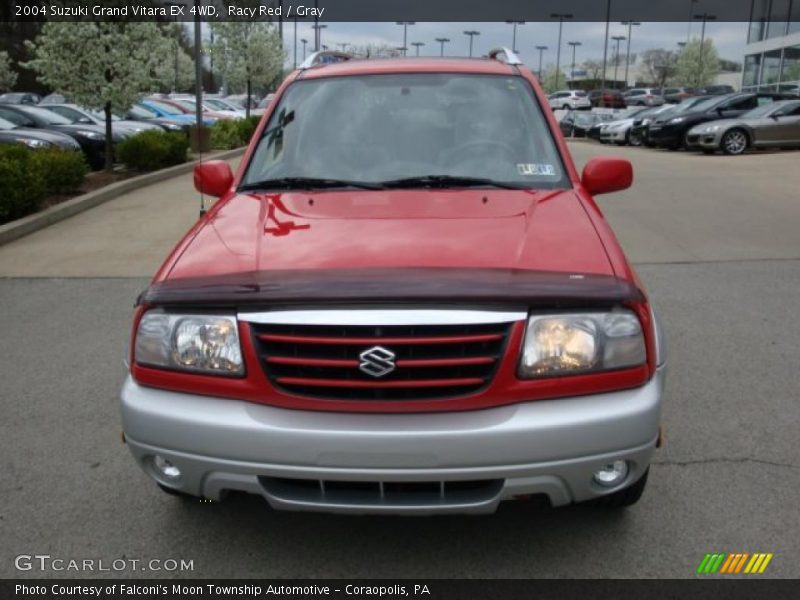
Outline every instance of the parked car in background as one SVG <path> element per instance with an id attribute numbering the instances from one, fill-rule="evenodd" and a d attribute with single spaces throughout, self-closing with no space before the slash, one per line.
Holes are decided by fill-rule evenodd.
<path id="1" fill-rule="evenodd" d="M 161 117 L 155 112 L 140 105 L 135 105 L 125 113 L 124 118 L 130 121 L 149 123 L 155 124 L 167 131 L 179 131 L 188 134 L 191 127 L 192 122 L 185 120 L 179 120 Z"/>
<path id="2" fill-rule="evenodd" d="M 781 93 L 800 96 L 800 84 L 779 84 L 778 87 L 778 91 Z"/>
<path id="3" fill-rule="evenodd" d="M 548 96 L 548 102 L 550 107 L 555 110 L 561 109 L 565 110 L 590 109 L 592 105 L 586 92 L 582 90 L 565 90 L 558 91 Z"/>
<path id="4" fill-rule="evenodd" d="M 80 144 L 68 135 L 56 132 L 22 127 L 6 119 L 0 118 L 0 143 L 5 144 L 22 144 L 32 149 L 51 148 L 55 147 L 67 150 L 81 150 Z"/>
<path id="5" fill-rule="evenodd" d="M 785 98 L 785 96 L 774 92 L 752 92 L 713 96 L 679 113 L 666 115 L 658 118 L 649 127 L 648 138 L 654 145 L 674 149 L 690 146 L 687 139 L 688 133 L 691 128 L 701 123 L 728 118 L 738 117 L 750 110 L 762 105 L 771 103 Z"/>
<path id="6" fill-rule="evenodd" d="M 41 107 L 37 107 L 13 105 L 0 105 L 0 117 L 23 127 L 59 132 L 70 136 L 79 143 L 90 167 L 95 170 L 103 167 L 105 163 L 105 151 L 106 137 L 104 128 L 94 124 L 74 124 L 69 120 L 53 112 Z M 113 139 L 114 143 L 121 141 L 122 137 L 118 133 Z"/>
<path id="7" fill-rule="evenodd" d="M 248 115 L 246 109 L 219 98 L 209 98 L 204 96 L 203 100 L 205 105 L 211 110 L 226 113 L 230 113 L 238 118 L 244 118 Z M 191 102 L 195 102 L 192 98 Z"/>
<path id="8" fill-rule="evenodd" d="M 611 90 L 609 89 L 603 90 L 596 89 L 587 93 L 592 107 L 622 108 L 626 108 L 625 100 L 621 92 L 617 90 Z"/>
<path id="9" fill-rule="evenodd" d="M 37 105 L 42 98 L 37 94 L 21 92 L 11 92 L 0 94 L 0 104 Z"/>
<path id="10" fill-rule="evenodd" d="M 734 119 L 725 119 L 704 123 L 693 127 L 686 136 L 690 148 L 697 147 L 707 153 L 712 153 L 718 150 L 730 155 L 738 155 L 743 153 L 749 148 L 777 148 L 800 147 L 800 99 L 778 101 L 758 107 Z"/>
<path id="11" fill-rule="evenodd" d="M 82 108 L 72 104 L 47 104 L 40 107 L 56 113 L 76 124 L 94 124 L 105 128 L 105 116 L 98 112 Z M 112 132 L 124 138 L 148 130 L 164 130 L 159 125 L 141 122 L 124 120 L 112 115 Z"/>
<path id="12" fill-rule="evenodd" d="M 155 100 L 164 104 L 168 104 L 184 112 L 184 114 L 195 115 L 195 102 L 194 98 L 160 98 Z M 223 113 L 219 111 L 215 111 L 204 105 L 201 108 L 203 119 L 210 119 L 214 122 L 221 119 L 227 119 L 236 118 L 229 113 Z"/>
<path id="13" fill-rule="evenodd" d="M 634 107 L 618 113 L 614 114 L 611 120 L 594 125 L 589 133 L 589 137 L 595 137 L 602 143 L 614 143 L 618 145 L 625 145 L 630 144 L 630 133 L 637 116 L 642 113 L 652 109 L 645 107 Z M 596 134 L 592 131 L 596 128 L 597 130 Z"/>
<path id="14" fill-rule="evenodd" d="M 157 114 L 159 117 L 166 118 L 187 123 L 191 126 L 195 123 L 196 119 L 195 114 L 183 108 L 175 106 L 170 103 L 158 98 L 148 98 L 140 101 L 138 105 Z M 206 116 L 201 116 L 204 125 L 211 125 L 217 120 Z"/>
<path id="15" fill-rule="evenodd" d="M 628 143 L 633 146 L 652 145 L 648 139 L 649 125 L 659 116 L 669 112 L 673 112 L 677 109 L 676 105 L 666 104 L 661 106 L 649 108 L 635 116 L 628 137 Z"/>
<path id="16" fill-rule="evenodd" d="M 730 85 L 712 85 L 704 87 L 698 88 L 697 93 L 700 95 L 721 95 L 734 93 L 737 91 Z"/>
<path id="17" fill-rule="evenodd" d="M 231 103 L 235 104 L 243 108 L 247 107 L 248 98 L 247 94 L 234 94 L 222 97 L 227 101 Z M 250 104 L 251 109 L 257 107 L 259 103 L 259 98 L 256 94 L 251 94 L 249 98 Z"/>
<path id="18" fill-rule="evenodd" d="M 266 110 L 269 106 L 272 100 L 276 95 L 273 93 L 269 93 L 263 98 L 257 104 L 256 108 L 251 109 L 251 114 L 261 116 L 259 115 L 263 115 Z"/>
<path id="19" fill-rule="evenodd" d="M 663 105 L 665 100 L 662 94 L 662 90 L 654 88 L 634 88 L 624 93 L 623 96 L 626 106 L 645 106 L 650 107 Z"/>
<path id="20" fill-rule="evenodd" d="M 613 115 L 609 113 L 600 113 L 584 111 L 571 111 L 562 118 L 559 124 L 562 132 L 566 137 L 573 137 L 578 138 L 587 137 L 589 130 L 596 124 L 602 121 L 608 121 L 613 119 Z"/>
<path id="21" fill-rule="evenodd" d="M 63 104 L 70 103 L 70 101 L 67 97 L 62 94 L 58 93 L 52 93 L 45 96 L 40 100 L 39 104 Z"/>
<path id="22" fill-rule="evenodd" d="M 697 90 L 692 87 L 672 87 L 663 89 L 663 95 L 666 102 L 672 104 L 677 104 L 688 98 L 689 98 L 698 94 Z"/>

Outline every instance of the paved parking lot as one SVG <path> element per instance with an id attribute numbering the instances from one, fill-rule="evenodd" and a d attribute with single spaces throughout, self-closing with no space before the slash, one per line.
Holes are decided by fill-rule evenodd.
<path id="1" fill-rule="evenodd" d="M 195 570 L 181 575 L 200 577 L 691 577 L 706 551 L 775 553 L 765 576 L 798 577 L 800 546 L 800 452 L 798 448 L 800 336 L 800 211 L 798 153 L 759 153 L 743 157 L 702 156 L 574 142 L 570 145 L 579 165 L 593 155 L 613 153 L 629 157 L 637 170 L 634 189 L 599 200 L 662 312 L 668 337 L 670 370 L 664 415 L 666 446 L 658 452 L 643 501 L 627 511 L 612 513 L 585 507 L 553 509 L 521 503 L 507 504 L 494 516 L 417 518 L 353 517 L 272 512 L 260 498 L 237 497 L 220 504 L 186 503 L 160 493 L 135 466 L 119 438 L 117 395 L 133 299 L 169 248 L 197 214 L 189 176 L 141 190 L 0 249 L 0 431 L 0 577 L 36 575 L 14 571 L 13 556 L 38 553 L 67 558 L 191 559 Z M 132 571 L 133 576 L 159 575 Z"/>

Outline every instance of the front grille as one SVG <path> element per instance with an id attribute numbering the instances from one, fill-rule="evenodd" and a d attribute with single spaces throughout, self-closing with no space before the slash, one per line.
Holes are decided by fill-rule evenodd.
<path id="1" fill-rule="evenodd" d="M 507 323 L 452 325 L 375 326 L 283 325 L 251 323 L 254 343 L 266 375 L 276 388 L 300 396 L 336 400 L 402 400 L 431 399 L 468 395 L 490 384 L 502 357 L 511 325 Z"/>

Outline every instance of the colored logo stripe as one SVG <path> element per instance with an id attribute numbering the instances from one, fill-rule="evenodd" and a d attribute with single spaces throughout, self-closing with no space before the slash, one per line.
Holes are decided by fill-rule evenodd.
<path id="1" fill-rule="evenodd" d="M 741 573 L 748 574 L 760 574 L 764 572 L 767 566 L 773 557 L 773 553 L 751 553 L 707 553 L 696 570 L 697 574 L 737 574 Z"/>

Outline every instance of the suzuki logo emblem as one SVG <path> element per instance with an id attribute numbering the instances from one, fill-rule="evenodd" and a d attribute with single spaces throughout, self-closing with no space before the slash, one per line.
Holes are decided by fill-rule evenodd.
<path id="1" fill-rule="evenodd" d="M 396 355 L 391 351 L 380 346 L 376 346 L 362 352 L 359 356 L 360 360 L 359 369 L 363 372 L 376 378 L 382 377 L 394 371 L 396 367 Z"/>

